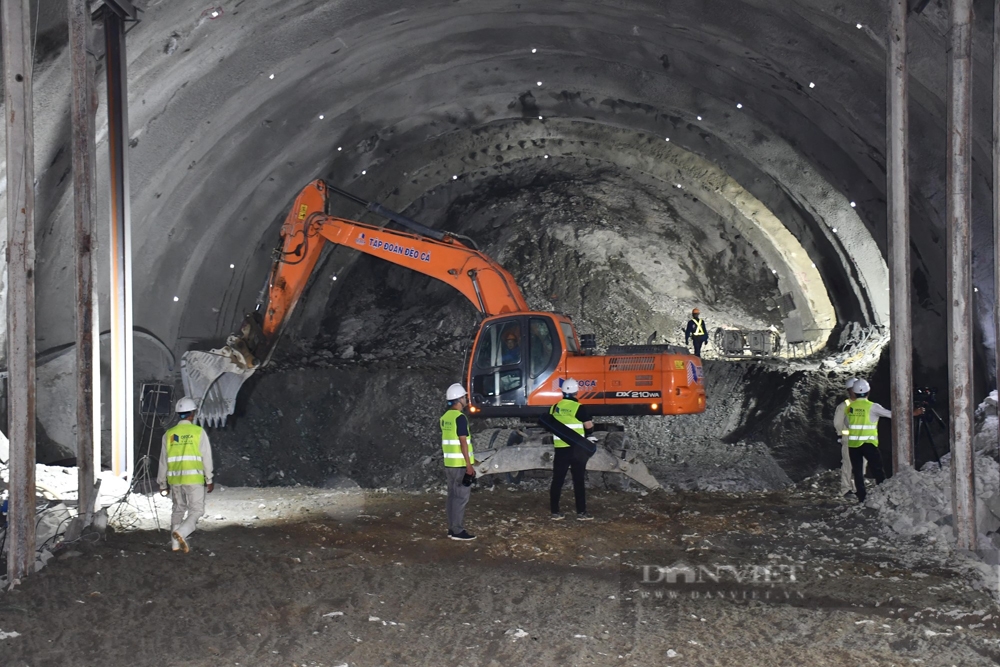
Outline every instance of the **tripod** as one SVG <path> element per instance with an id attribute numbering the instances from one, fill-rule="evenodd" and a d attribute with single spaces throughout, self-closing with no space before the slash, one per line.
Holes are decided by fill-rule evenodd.
<path id="1" fill-rule="evenodd" d="M 930 427 L 932 423 L 937 423 L 941 426 L 946 428 L 946 423 L 933 407 L 924 404 L 925 411 L 923 415 L 916 417 L 917 425 L 915 431 L 915 450 L 920 441 L 921 434 L 925 435 L 929 443 L 936 462 L 942 468 L 940 457 L 934 442 Z"/>

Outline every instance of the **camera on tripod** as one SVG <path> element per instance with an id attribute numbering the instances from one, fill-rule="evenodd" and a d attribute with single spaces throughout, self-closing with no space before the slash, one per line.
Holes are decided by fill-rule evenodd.
<path id="1" fill-rule="evenodd" d="M 914 390 L 914 407 L 923 407 L 925 410 L 924 414 L 917 418 L 930 422 L 933 418 L 932 410 L 936 404 L 936 397 L 937 387 L 919 387 Z"/>

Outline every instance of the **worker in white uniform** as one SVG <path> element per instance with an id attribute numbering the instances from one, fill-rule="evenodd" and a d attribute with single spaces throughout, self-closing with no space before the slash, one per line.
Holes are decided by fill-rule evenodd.
<path id="1" fill-rule="evenodd" d="M 209 439 L 204 429 L 191 421 L 198 407 L 192 398 L 184 397 L 177 402 L 175 410 L 181 420 L 163 435 L 157 481 L 162 496 L 171 495 L 173 507 L 171 518 L 171 546 L 173 551 L 189 552 L 188 537 L 194 532 L 197 522 L 204 513 L 206 493 L 214 491 L 212 453 Z"/>
<path id="2" fill-rule="evenodd" d="M 852 377 L 846 381 L 845 386 L 847 393 L 847 399 L 839 402 L 836 408 L 833 420 L 834 426 L 840 438 L 842 447 L 841 453 L 842 457 L 840 492 L 843 497 L 848 497 L 855 494 L 855 489 L 849 453 L 849 429 L 846 416 L 846 408 L 855 397 L 852 390 L 857 378 Z"/>

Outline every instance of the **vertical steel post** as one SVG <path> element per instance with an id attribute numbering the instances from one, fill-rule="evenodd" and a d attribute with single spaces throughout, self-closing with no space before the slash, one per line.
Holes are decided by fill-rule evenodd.
<path id="1" fill-rule="evenodd" d="M 977 546 L 974 465 L 972 442 L 973 430 L 973 339 L 971 264 L 972 50 L 972 0 L 951 0 L 951 45 L 949 69 L 948 156 L 947 246 L 948 300 L 948 351 L 949 355 L 952 497 L 957 545 L 960 549 L 975 550 Z"/>
<path id="2" fill-rule="evenodd" d="M 10 502 L 7 533 L 8 553 L 8 580 L 12 585 L 34 571 L 35 549 L 35 480 L 36 446 L 35 379 L 34 204 L 33 124 L 31 11 L 29 0 L 0 0 L 0 26 L 4 67 L 7 187 L 7 264 L 8 408 L 10 455 L 9 466 Z"/>
<path id="3" fill-rule="evenodd" d="M 996 0 L 994 10 L 993 63 L 993 180 L 994 278 L 995 361 L 995 387 L 998 391 L 998 399 L 1000 399 L 1000 0 Z"/>
<path id="4" fill-rule="evenodd" d="M 912 410 L 913 383 L 912 368 L 911 293 L 908 145 L 907 0 L 890 0 L 887 54 L 887 126 L 888 234 L 890 281 L 891 383 L 891 408 L 895 417 L 893 424 L 893 472 L 913 466 L 913 421 L 908 416 Z"/>
<path id="5" fill-rule="evenodd" d="M 115 475 L 127 477 L 132 473 L 134 461 L 134 404 L 133 375 L 131 231 L 128 174 L 128 111 L 124 18 L 106 4 L 102 15 L 105 34 L 110 157 L 111 263 L 111 355 L 112 391 L 111 402 L 112 424 L 112 468 Z"/>
<path id="6" fill-rule="evenodd" d="M 97 106 L 94 58 L 90 55 L 91 19 L 87 0 L 68 0 L 68 12 L 72 86 L 71 101 L 72 149 L 74 199 L 76 278 L 76 428 L 78 479 L 78 513 L 84 527 L 91 524 L 95 501 L 96 464 L 100 463 L 99 403 L 95 404 L 95 387 L 99 381 L 99 353 L 97 329 L 96 268 L 95 254 L 96 238 L 93 216 L 96 198 L 96 156 L 95 117 Z"/>

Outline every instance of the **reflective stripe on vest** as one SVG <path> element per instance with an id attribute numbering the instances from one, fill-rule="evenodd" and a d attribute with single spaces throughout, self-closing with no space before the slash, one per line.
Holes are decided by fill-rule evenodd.
<path id="1" fill-rule="evenodd" d="M 851 400 L 847 398 L 844 402 L 845 419 L 846 417 L 846 413 L 847 407 L 851 405 Z M 839 433 L 843 436 L 848 436 L 850 432 L 849 429 L 845 429 Z"/>
<path id="2" fill-rule="evenodd" d="M 168 464 L 167 479 L 169 485 L 205 485 L 204 467 L 200 449 L 200 441 L 203 430 L 200 426 L 187 422 L 182 421 L 166 432 L 167 446 L 167 460 Z"/>
<path id="3" fill-rule="evenodd" d="M 457 429 L 457 419 L 464 414 L 458 410 L 448 410 L 440 419 L 440 425 L 442 433 L 442 447 L 445 467 L 466 467 L 466 462 L 461 450 L 461 445 Z M 468 447 L 469 463 L 474 465 L 475 461 L 470 433 L 466 438 Z"/>
<path id="4" fill-rule="evenodd" d="M 696 320 L 692 318 L 692 322 L 696 323 L 696 331 L 691 335 L 697 336 L 701 336 L 706 335 L 703 326 L 703 319 L 698 319 Z"/>
<path id="5" fill-rule="evenodd" d="M 877 447 L 879 443 L 878 436 L 877 423 L 871 423 L 870 416 L 872 402 L 862 398 L 851 402 L 846 408 L 849 436 L 848 434 L 849 448 L 857 448 L 866 443 L 871 443 Z"/>
<path id="6" fill-rule="evenodd" d="M 554 416 L 556 420 L 569 427 L 582 436 L 586 434 L 583 424 L 576 416 L 580 405 L 577 401 L 564 398 L 550 408 L 550 414 Z M 558 437 L 553 436 L 554 447 L 559 448 L 569 447 L 570 445 Z"/>

